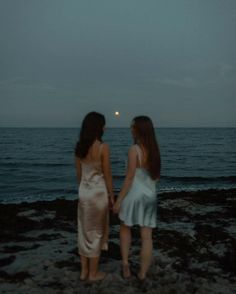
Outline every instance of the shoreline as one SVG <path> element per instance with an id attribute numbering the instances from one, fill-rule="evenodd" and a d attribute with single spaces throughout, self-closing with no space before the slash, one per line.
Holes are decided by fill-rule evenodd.
<path id="1" fill-rule="evenodd" d="M 189 193 L 200 193 L 200 194 L 204 193 L 208 193 L 216 192 L 214 193 L 223 192 L 235 192 L 236 194 L 236 187 L 231 187 L 229 188 L 216 188 L 196 189 L 186 189 L 180 190 L 182 189 L 169 190 L 165 190 L 157 191 L 157 197 L 162 197 L 165 195 Z M 51 199 L 50 198 L 46 199 L 36 199 L 31 201 L 23 200 L 19 201 L 21 202 L 16 201 L 12 202 L 3 202 L 7 200 L 1 200 L 0 198 L 0 205 L 7 205 L 16 204 L 14 205 L 28 204 L 40 202 L 50 202 L 60 200 L 72 201 L 76 201 L 78 200 L 77 196 L 71 196 L 67 198 L 66 196 L 61 196 Z M 114 189 L 115 195 L 120 192 L 119 191 L 118 189 Z M 75 191 L 74 195 L 75 193 L 76 195 L 76 189 Z"/>
<path id="2" fill-rule="evenodd" d="M 119 219 L 111 213 L 111 220 L 109 244 L 109 252 L 103 252 L 101 258 L 101 268 L 109 273 L 105 280 L 91 285 L 85 282 L 79 282 L 79 276 L 80 264 L 77 252 L 77 227 L 76 223 L 77 211 L 77 200 L 67 200 L 63 198 L 30 202 L 0 204 L 0 287 L 1 293 L 59 293 L 118 293 L 122 292 L 129 293 L 197 293 L 233 293 L 236 288 L 236 258 L 234 250 L 236 243 L 236 189 L 217 190 L 212 189 L 203 191 L 185 192 L 168 192 L 158 193 L 158 228 L 153 230 L 153 239 L 154 251 L 153 262 L 146 281 L 140 284 L 134 276 L 128 281 L 123 280 L 120 274 Z M 134 275 L 138 271 L 140 242 L 138 227 L 133 227 L 132 232 L 133 240 L 131 254 L 131 264 Z"/>

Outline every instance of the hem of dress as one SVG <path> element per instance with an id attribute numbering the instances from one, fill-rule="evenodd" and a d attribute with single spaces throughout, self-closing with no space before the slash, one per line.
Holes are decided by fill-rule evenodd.
<path id="1" fill-rule="evenodd" d="M 133 227 L 131 226 L 139 225 L 140 227 L 144 227 L 155 228 L 158 226 L 156 225 L 152 226 L 154 225 L 146 225 L 138 223 L 131 224 L 126 222 L 119 216 L 119 218 L 125 225 L 129 226 Z"/>
<path id="2" fill-rule="evenodd" d="M 87 258 L 95 258 L 100 257 L 101 254 L 94 256 L 95 255 L 91 256 L 90 256 L 80 253 L 79 251 L 79 255 L 80 255 Z"/>
<path id="3" fill-rule="evenodd" d="M 79 251 L 78 250 L 78 254 L 88 258 L 93 258 L 100 257 L 101 256 L 101 251 L 100 253 L 100 254 L 96 255 L 92 255 L 92 257 L 90 254 L 90 256 L 83 254 Z M 100 250 L 102 251 L 108 251 L 108 248 L 105 248 L 103 249 Z"/>

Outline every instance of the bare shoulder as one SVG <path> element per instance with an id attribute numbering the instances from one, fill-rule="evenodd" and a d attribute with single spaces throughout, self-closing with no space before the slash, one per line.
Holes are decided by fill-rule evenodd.
<path id="1" fill-rule="evenodd" d="M 107 154 L 109 154 L 109 149 L 110 151 L 109 145 L 106 143 L 102 143 L 101 148 L 102 148 L 101 153 L 102 155 Z"/>
<path id="2" fill-rule="evenodd" d="M 80 158 L 76 156 L 74 157 L 76 162 L 81 162 Z"/>
<path id="3" fill-rule="evenodd" d="M 81 162 L 80 158 L 76 156 L 75 157 L 75 164 L 78 166 L 80 166 Z"/>
<path id="4" fill-rule="evenodd" d="M 136 145 L 132 145 L 129 149 L 128 154 L 129 157 L 136 157 L 137 156 L 137 152 Z"/>
<path id="5" fill-rule="evenodd" d="M 129 153 L 132 153 L 130 154 L 135 153 L 137 152 L 137 148 L 136 145 L 132 145 L 129 149 Z"/>
<path id="6" fill-rule="evenodd" d="M 102 143 L 101 144 L 103 149 L 106 148 L 104 149 L 109 149 L 109 144 L 104 142 Z"/>

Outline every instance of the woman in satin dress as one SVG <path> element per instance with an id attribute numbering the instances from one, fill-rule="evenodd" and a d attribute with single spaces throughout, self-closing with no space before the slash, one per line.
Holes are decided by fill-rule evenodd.
<path id="1" fill-rule="evenodd" d="M 115 213 L 119 213 L 119 217 L 121 221 L 120 231 L 121 253 L 122 257 L 123 277 L 128 279 L 131 275 L 128 258 L 129 258 L 129 251 L 131 243 L 131 227 L 135 225 L 140 225 L 141 240 L 140 267 L 138 277 L 140 280 L 144 280 L 152 260 L 152 250 L 153 246 L 152 241 L 152 229 L 156 227 L 157 219 L 157 215 L 156 211 L 157 207 L 156 183 L 160 177 L 160 153 L 153 126 L 151 119 L 146 116 L 138 116 L 133 119 L 131 126 L 131 130 L 134 140 L 134 145 L 130 147 L 128 155 L 128 165 L 126 177 L 124 183 L 115 203 L 113 209 Z"/>
<path id="2" fill-rule="evenodd" d="M 81 269 L 80 280 L 96 281 L 104 279 L 106 273 L 98 271 L 99 259 L 102 250 L 108 250 L 108 243 L 109 205 L 113 205 L 114 200 L 112 184 L 112 180 L 109 156 L 109 146 L 101 141 L 105 126 L 105 119 L 102 114 L 95 112 L 90 112 L 85 117 L 82 123 L 79 140 L 75 149 L 75 158 L 77 177 L 79 185 L 78 194 L 78 249 L 81 261 Z"/>

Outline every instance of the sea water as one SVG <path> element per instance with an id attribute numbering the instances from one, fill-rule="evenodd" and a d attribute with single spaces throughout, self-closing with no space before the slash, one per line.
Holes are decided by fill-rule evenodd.
<path id="1" fill-rule="evenodd" d="M 72 128 L 0 128 L 0 202 L 20 202 L 25 201 L 48 200 L 63 197 L 67 199 L 75 199 L 77 195 L 77 187 L 74 160 L 74 149 L 80 129 Z M 156 132 L 161 154 L 162 168 L 160 181 L 157 185 L 158 194 L 165 191 L 190 191 L 210 189 L 223 189 L 236 188 L 236 128 L 158 128 Z M 115 191 L 118 192 L 124 179 L 127 162 L 127 155 L 129 147 L 134 143 L 129 128 L 107 128 L 103 138 L 110 146 L 113 180 Z"/>

